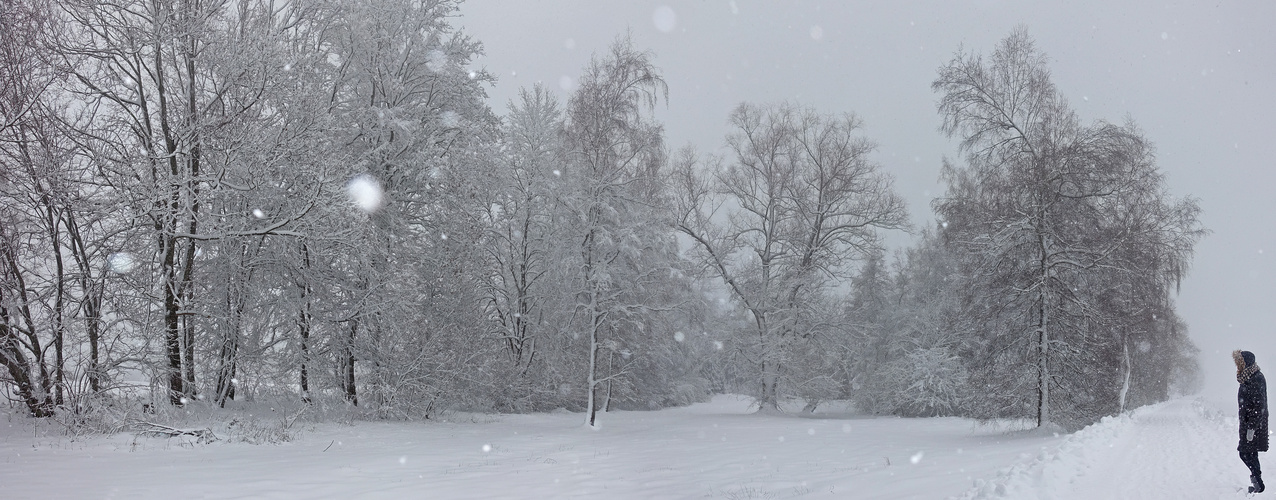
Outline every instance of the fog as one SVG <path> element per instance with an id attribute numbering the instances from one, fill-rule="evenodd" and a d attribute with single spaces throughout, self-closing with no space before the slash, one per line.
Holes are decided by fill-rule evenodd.
<path id="1" fill-rule="evenodd" d="M 658 110 L 671 149 L 690 143 L 706 153 L 721 148 L 729 111 L 740 102 L 795 102 L 827 112 L 854 112 L 865 120 L 865 133 L 879 144 L 876 158 L 895 178 L 917 228 L 932 223 L 931 200 L 943 193 L 938 174 L 943 157 L 957 157 L 956 144 L 941 135 L 930 84 L 939 68 L 959 49 L 987 53 L 1016 26 L 1024 25 L 1050 59 L 1055 84 L 1084 120 L 1135 121 L 1157 147 L 1159 163 L 1174 196 L 1198 198 L 1209 234 L 1198 246 L 1193 265 L 1175 300 L 1200 350 L 1208 398 L 1230 401 L 1235 392 L 1231 349 L 1254 350 L 1260 365 L 1276 359 L 1276 264 L 1276 238 L 1273 151 L 1276 133 L 1276 32 L 1267 25 L 1276 17 L 1274 2 L 1042 2 L 910 2 L 906 3 L 818 1 L 758 2 L 716 0 L 691 2 L 548 0 L 534 2 L 471 1 L 463 4 L 458 25 L 485 45 L 486 57 L 478 62 L 499 79 L 489 93 L 491 107 L 500 115 L 521 87 L 543 82 L 565 100 L 592 53 L 602 53 L 615 38 L 628 32 L 638 47 L 651 50 L 669 85 L 669 99 Z M 902 234 L 887 237 L 893 247 L 907 246 L 912 238 Z"/>

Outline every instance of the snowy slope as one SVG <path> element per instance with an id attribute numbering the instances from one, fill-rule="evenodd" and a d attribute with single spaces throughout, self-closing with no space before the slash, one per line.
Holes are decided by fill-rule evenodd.
<path id="1" fill-rule="evenodd" d="M 178 439 L 135 438 L 130 434 L 74 440 L 33 430 L 30 419 L 13 416 L 7 427 L 0 421 L 0 480 L 6 498 L 171 498 L 176 491 L 183 498 L 441 498 L 721 498 L 725 499 L 804 498 L 946 498 L 964 493 L 979 479 L 994 477 L 998 470 L 1054 449 L 1064 439 L 980 426 L 964 419 L 863 418 L 839 414 L 816 414 L 814 418 L 750 414 L 746 399 L 726 395 L 708 403 L 654 412 L 615 412 L 603 415 L 598 431 L 582 427 L 580 414 L 480 416 L 459 422 L 325 424 L 309 430 L 296 440 L 279 446 L 220 442 L 206 445 L 185 445 Z"/>
<path id="2" fill-rule="evenodd" d="M 1001 471 L 996 478 L 981 483 L 961 498 L 969 499 L 1194 499 L 1245 498 L 1242 486 L 1248 486 L 1248 472 L 1235 452 L 1238 422 L 1235 414 L 1197 399 L 1179 399 L 1142 408 L 1118 417 L 1111 417 L 1067 437 L 1058 448 L 1046 451 L 1033 459 Z M 1268 454 L 1260 454 L 1260 459 L 1269 461 Z"/>

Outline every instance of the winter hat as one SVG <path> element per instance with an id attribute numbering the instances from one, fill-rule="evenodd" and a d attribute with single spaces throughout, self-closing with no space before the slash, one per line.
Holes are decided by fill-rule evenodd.
<path id="1" fill-rule="evenodd" d="M 1255 357 L 1253 352 L 1237 350 L 1232 353 L 1233 360 L 1237 367 L 1237 379 L 1239 383 L 1243 383 L 1249 379 L 1253 374 L 1259 371 L 1259 367 L 1255 364 Z"/>

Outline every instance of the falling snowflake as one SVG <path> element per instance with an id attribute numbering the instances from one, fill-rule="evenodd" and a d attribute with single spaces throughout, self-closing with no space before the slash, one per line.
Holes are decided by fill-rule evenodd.
<path id="1" fill-rule="evenodd" d="M 919 463 L 922 459 L 924 454 L 922 451 L 918 451 L 918 452 L 910 457 L 910 462 L 915 465 Z"/>
<path id="2" fill-rule="evenodd" d="M 254 209 L 252 212 L 253 216 L 259 219 L 262 219 L 266 218 L 266 214 L 260 209 Z"/>
<path id="3" fill-rule="evenodd" d="M 362 174 L 351 180 L 346 186 L 346 193 L 349 198 L 357 207 L 365 212 L 372 213 L 382 206 L 383 191 L 378 181 L 367 174 Z"/>
<path id="4" fill-rule="evenodd" d="M 124 274 L 132 271 L 137 267 L 137 263 L 135 259 L 130 253 L 124 252 L 110 254 L 107 259 L 108 267 L 109 271 L 119 274 Z"/>
<path id="5" fill-rule="evenodd" d="M 679 331 L 678 331 L 674 333 L 674 337 L 675 341 L 679 342 L 683 342 L 685 340 L 685 336 L 683 332 Z"/>
<path id="6" fill-rule="evenodd" d="M 673 31 L 677 23 L 677 18 L 676 14 L 672 8 L 666 5 L 662 5 L 655 10 L 653 14 L 653 23 L 658 30 L 662 32 L 669 32 Z"/>

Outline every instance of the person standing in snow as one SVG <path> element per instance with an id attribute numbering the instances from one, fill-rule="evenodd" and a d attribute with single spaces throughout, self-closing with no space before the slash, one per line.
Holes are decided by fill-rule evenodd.
<path id="1" fill-rule="evenodd" d="M 1265 378 L 1255 361 L 1254 353 L 1238 350 L 1232 353 L 1237 369 L 1237 380 L 1240 384 L 1238 392 L 1239 418 L 1239 440 L 1238 450 L 1241 459 L 1252 473 L 1250 477 L 1252 485 L 1249 489 L 1250 493 L 1262 492 L 1265 488 L 1261 476 L 1261 469 L 1257 452 L 1268 452 L 1268 410 Z"/>

